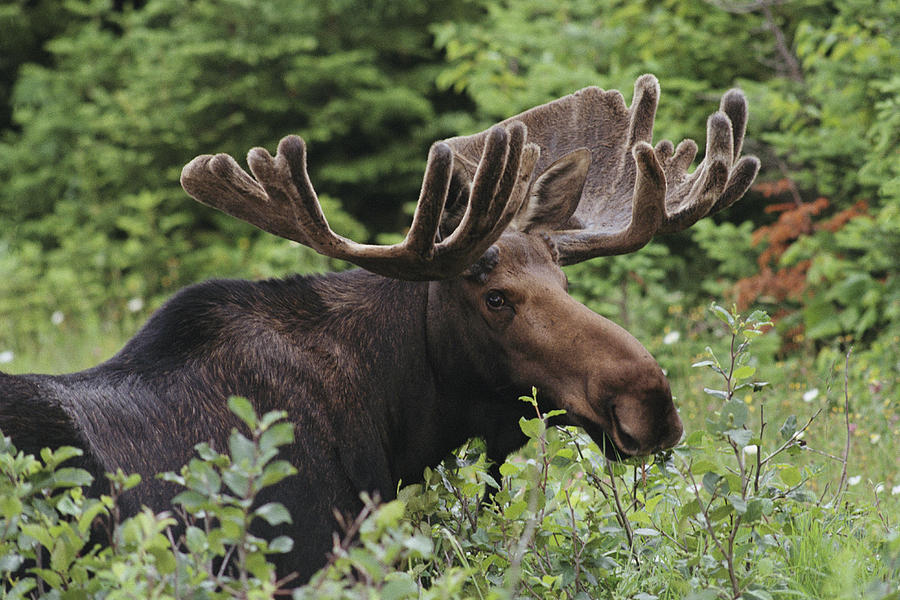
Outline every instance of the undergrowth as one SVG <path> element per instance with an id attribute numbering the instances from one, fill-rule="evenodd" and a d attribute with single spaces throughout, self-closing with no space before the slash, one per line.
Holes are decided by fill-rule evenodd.
<path id="1" fill-rule="evenodd" d="M 610 461 L 580 429 L 550 425 L 554 413 L 539 413 L 536 392 L 521 400 L 534 406 L 534 417 L 519 422 L 530 443 L 500 467 L 501 480 L 492 478 L 479 440 L 471 441 L 436 468 L 425 470 L 423 481 L 401 488 L 396 500 L 383 503 L 364 495 L 365 509 L 338 534 L 327 564 L 307 585 L 289 592 L 277 578 L 266 557 L 290 549 L 293 541 L 283 536 L 266 541 L 248 533 L 255 518 L 276 526 L 291 518 L 279 504 L 253 505 L 257 492 L 293 471 L 276 457 L 276 448 L 292 440 L 292 428 L 278 412 L 258 417 L 241 398 L 228 403 L 247 425 L 249 437 L 234 431 L 227 455 L 200 444 L 196 457 L 180 471 L 163 477 L 184 487 L 169 513 L 120 517 L 114 498 L 139 482 L 137 476 L 111 475 L 111 493 L 98 499 L 84 497 L 88 473 L 64 465 L 78 450 L 64 448 L 26 457 L 4 438 L 0 461 L 0 568 L 4 598 L 269 598 L 284 595 L 296 598 L 608 598 L 653 599 L 900 598 L 900 528 L 891 508 L 850 495 L 852 458 L 851 388 L 843 381 L 843 452 L 824 451 L 814 442 L 823 410 L 773 420 L 769 406 L 781 392 L 765 381 L 775 367 L 753 355 L 753 345 L 770 321 L 762 311 L 744 315 L 714 305 L 720 335 L 693 368 L 711 374 L 702 394 L 715 403 L 702 428 L 695 428 L 675 450 L 642 460 Z M 91 527 L 105 532 L 107 544 L 95 545 Z M 175 516 L 189 526 L 177 534 L 171 529 Z M 844 374 L 852 368 L 852 352 L 843 355 Z"/>

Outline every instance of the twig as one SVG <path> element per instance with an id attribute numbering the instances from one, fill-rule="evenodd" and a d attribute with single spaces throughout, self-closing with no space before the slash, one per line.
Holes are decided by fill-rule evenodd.
<path id="1" fill-rule="evenodd" d="M 709 507 L 718 495 L 714 491 L 711 495 L 710 503 L 705 507 L 700 496 L 700 491 L 692 471 L 692 464 L 688 462 L 686 471 L 690 479 L 692 488 L 703 516 L 703 524 L 713 542 L 726 561 L 734 598 L 740 597 L 740 585 L 734 569 L 733 558 L 733 543 L 737 528 L 734 525 L 729 540 L 729 552 L 726 552 L 718 538 L 712 524 L 709 514 Z"/>
<path id="2" fill-rule="evenodd" d="M 782 452 L 787 448 L 796 443 L 800 435 L 806 431 L 812 423 L 822 412 L 822 408 L 819 408 L 808 420 L 804 426 L 797 431 L 777 449 L 771 453 L 759 463 L 761 467 L 766 464 L 770 460 Z"/>
<path id="3" fill-rule="evenodd" d="M 629 546 L 629 549 L 636 566 L 640 567 L 640 563 L 634 545 L 634 533 L 628 520 L 627 515 L 622 505 L 612 469 L 611 460 L 605 457 L 606 470 L 610 478 L 610 486 L 615 506 L 617 519 L 625 531 Z"/>
<path id="4" fill-rule="evenodd" d="M 847 465 L 850 451 L 851 441 L 850 414 L 849 393 L 849 363 L 852 350 L 852 345 L 847 352 L 845 360 L 844 389 L 844 412 L 845 418 L 846 440 L 842 459 L 842 467 L 841 478 L 834 499 L 833 504 L 837 506 L 846 488 L 847 478 Z"/>
<path id="5" fill-rule="evenodd" d="M 734 1 L 728 2 L 721 0 L 705 0 L 710 4 L 732 14 L 743 14 L 760 11 L 764 17 L 766 26 L 774 37 L 776 51 L 783 61 L 785 70 L 791 80 L 802 83 L 804 78 L 800 63 L 792 52 L 783 31 L 775 22 L 771 7 L 783 4 L 790 0 L 749 0 L 741 2 Z"/>
<path id="6" fill-rule="evenodd" d="M 757 447 L 756 458 L 756 470 L 754 480 L 754 492 L 755 494 L 759 492 L 759 482 L 762 464 L 761 463 L 761 446 L 764 434 L 767 424 L 764 417 L 764 411 L 765 405 L 761 403 L 760 406 L 760 422 L 759 439 L 760 443 Z"/>

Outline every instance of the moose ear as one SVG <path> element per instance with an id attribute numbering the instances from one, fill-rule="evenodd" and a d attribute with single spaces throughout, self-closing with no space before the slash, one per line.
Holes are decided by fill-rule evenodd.
<path id="1" fill-rule="evenodd" d="M 558 229 L 563 227 L 577 209 L 582 194 L 591 160 L 591 152 L 585 148 L 580 148 L 565 155 L 556 161 L 540 174 L 532 186 L 529 198 L 514 219 L 512 227 L 524 232 L 542 229 Z"/>

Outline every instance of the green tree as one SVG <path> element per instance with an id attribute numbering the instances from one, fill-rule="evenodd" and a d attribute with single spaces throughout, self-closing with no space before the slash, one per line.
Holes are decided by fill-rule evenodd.
<path id="1" fill-rule="evenodd" d="M 427 24 L 450 16 L 462 3 L 379 2 L 361 11 L 355 2 L 276 2 L 155 0 L 138 9 L 110 10 L 109 2 L 81 0 L 65 4 L 79 18 L 45 47 L 52 57 L 49 65 L 27 64 L 21 68 L 13 99 L 15 130 L 7 130 L 0 145 L 0 210 L 5 224 L 0 239 L 0 276 L 10 283 L 0 291 L 1 338 L 28 335 L 38 326 L 14 315 L 40 315 L 44 323 L 56 309 L 76 319 L 99 312 L 117 319 L 129 298 L 147 299 L 150 307 L 182 285 L 212 275 L 266 275 L 323 268 L 325 261 L 191 202 L 177 184 L 181 167 L 198 153 L 225 152 L 240 157 L 254 144 L 273 149 L 281 135 L 297 132 L 309 141 L 311 173 L 335 228 L 360 239 L 368 234 L 340 208 L 342 204 L 379 229 L 397 230 L 403 202 L 415 199 L 428 146 L 433 139 L 453 133 L 452 114 L 442 121 L 435 104 L 449 102 L 432 84 L 441 58 L 433 46 Z"/>

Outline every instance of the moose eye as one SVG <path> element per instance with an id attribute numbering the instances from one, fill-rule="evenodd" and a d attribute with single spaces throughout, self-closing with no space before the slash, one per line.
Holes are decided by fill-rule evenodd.
<path id="1" fill-rule="evenodd" d="M 485 301 L 487 305 L 490 309 L 496 310 L 501 308 L 506 305 L 506 299 L 502 293 L 496 290 L 492 290 L 487 293 L 485 297 Z"/>

